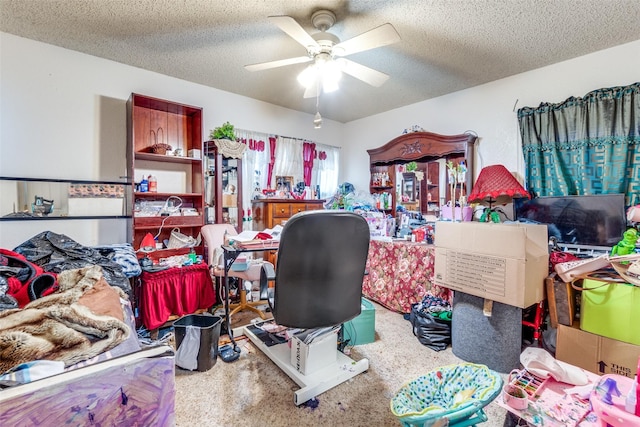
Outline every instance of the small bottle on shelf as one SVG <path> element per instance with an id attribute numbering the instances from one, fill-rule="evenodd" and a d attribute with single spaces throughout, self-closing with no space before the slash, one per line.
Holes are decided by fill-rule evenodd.
<path id="1" fill-rule="evenodd" d="M 149 175 L 148 182 L 148 191 L 151 192 L 157 192 L 157 179 L 155 176 Z"/>
<path id="2" fill-rule="evenodd" d="M 149 190 L 149 183 L 146 177 L 143 176 L 139 186 L 140 188 L 140 192 L 148 192 Z"/>

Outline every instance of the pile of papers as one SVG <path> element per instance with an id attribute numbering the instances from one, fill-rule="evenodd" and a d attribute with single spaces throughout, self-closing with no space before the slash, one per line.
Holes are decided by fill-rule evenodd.
<path id="1" fill-rule="evenodd" d="M 276 248 L 279 244 L 279 239 L 283 228 L 280 224 L 271 229 L 266 229 L 263 231 L 252 231 L 246 230 L 237 235 L 230 237 L 230 244 L 231 244 L 239 248 L 249 249 L 262 248 Z"/>

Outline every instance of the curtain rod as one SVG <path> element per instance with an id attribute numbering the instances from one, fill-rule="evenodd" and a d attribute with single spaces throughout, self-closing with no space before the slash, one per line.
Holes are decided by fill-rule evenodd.
<path id="1" fill-rule="evenodd" d="M 300 138 L 281 135 L 272 134 L 268 134 L 260 132 L 244 130 L 239 128 L 238 132 L 255 133 L 259 133 L 266 136 L 266 137 L 273 136 L 277 137 L 293 139 L 298 141 L 309 142 L 313 142 L 313 143 L 327 146 L 338 149 L 341 149 L 341 147 L 335 146 L 328 144 L 321 143 L 314 141 L 306 139 Z"/>

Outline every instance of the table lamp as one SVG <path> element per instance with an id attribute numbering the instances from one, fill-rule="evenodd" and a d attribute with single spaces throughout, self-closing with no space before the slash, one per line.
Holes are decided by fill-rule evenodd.
<path id="1" fill-rule="evenodd" d="M 488 205 L 479 221 L 486 222 L 491 221 L 496 223 L 500 222 L 499 215 L 492 206 L 494 203 L 499 204 L 505 204 L 511 202 L 513 198 L 531 198 L 529 194 L 508 170 L 502 164 L 485 166 L 480 172 L 479 176 L 468 197 L 469 203 L 479 203 L 484 205 Z"/>

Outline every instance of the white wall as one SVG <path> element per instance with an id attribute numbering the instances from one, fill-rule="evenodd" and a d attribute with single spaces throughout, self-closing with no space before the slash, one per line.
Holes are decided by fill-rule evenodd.
<path id="1" fill-rule="evenodd" d="M 125 174 L 126 118 L 126 101 L 133 92 L 203 108 L 205 137 L 210 130 L 226 121 L 233 123 L 237 128 L 306 139 L 338 147 L 342 140 L 343 124 L 325 119 L 321 129 L 313 129 L 313 115 L 305 114 L 215 89 L 84 54 L 0 32 L 0 176 L 97 180 L 116 180 Z M 63 233 L 85 245 L 102 244 L 126 240 L 126 221 L 62 220 L 32 221 L 0 221 L 0 246 L 11 249 L 43 230 Z"/>
<path id="2" fill-rule="evenodd" d="M 367 149 L 379 147 L 400 134 L 404 128 L 419 125 L 428 131 L 445 134 L 456 134 L 471 130 L 479 135 L 476 176 L 482 166 L 499 163 L 522 176 L 523 168 L 515 109 L 525 106 L 537 106 L 541 102 L 560 102 L 571 96 L 581 96 L 594 89 L 629 84 L 640 80 L 640 40 L 582 57 L 345 124 L 325 119 L 321 130 L 312 128 L 312 116 L 219 90 L 0 32 L 0 175 L 45 178 L 88 179 L 116 179 L 125 173 L 126 118 L 125 103 L 132 92 L 203 107 L 205 136 L 213 128 L 228 120 L 238 128 L 308 139 L 325 144 L 340 146 L 342 162 L 340 182 L 351 182 L 359 190 L 368 190 L 369 164 Z M 12 248 L 43 230 L 59 232 L 87 245 L 125 241 L 127 221 L 42 221 L 0 222 L 0 247 Z"/>
<path id="3" fill-rule="evenodd" d="M 404 129 L 416 124 L 428 131 L 443 134 L 460 134 L 470 129 L 478 135 L 475 177 L 483 166 L 502 163 L 522 180 L 524 173 L 520 134 L 517 121 L 516 110 L 525 106 L 536 107 L 542 102 L 561 102 L 571 96 L 580 97 L 593 90 L 602 88 L 627 85 L 640 81 L 640 40 L 630 43 L 479 86 L 351 122 L 344 126 L 344 140 L 341 155 L 350 162 L 342 162 L 341 178 L 355 185 L 357 189 L 368 191 L 369 179 L 369 158 L 366 150 L 379 147 L 402 133 Z"/>

